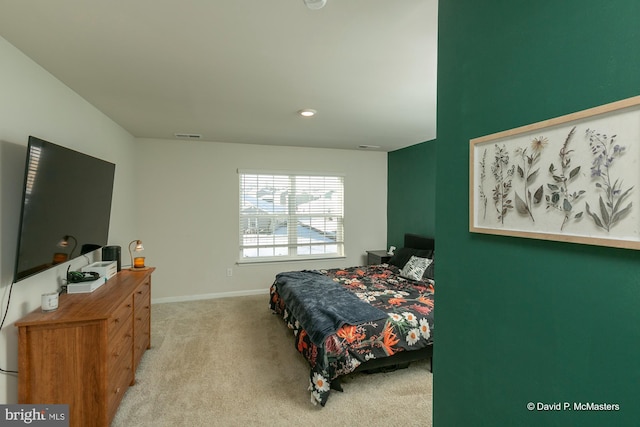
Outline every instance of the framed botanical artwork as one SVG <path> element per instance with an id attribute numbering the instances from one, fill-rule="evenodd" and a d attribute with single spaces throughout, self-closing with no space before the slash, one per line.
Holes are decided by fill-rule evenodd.
<path id="1" fill-rule="evenodd" d="M 470 143 L 470 232 L 513 236 L 634 249 L 640 249 L 640 96 L 638 96 L 514 129 L 472 139 Z"/>

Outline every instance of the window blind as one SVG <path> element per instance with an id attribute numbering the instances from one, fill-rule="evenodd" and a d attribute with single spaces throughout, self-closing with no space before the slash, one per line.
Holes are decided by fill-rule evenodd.
<path id="1" fill-rule="evenodd" d="M 240 261 L 258 261 L 331 257 L 342 256 L 344 252 L 344 177 L 336 175 L 318 175 L 301 173 L 265 172 L 247 172 L 239 171 L 240 185 Z"/>

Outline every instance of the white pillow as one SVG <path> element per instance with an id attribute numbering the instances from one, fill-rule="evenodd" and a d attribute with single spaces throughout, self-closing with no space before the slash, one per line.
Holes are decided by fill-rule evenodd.
<path id="1" fill-rule="evenodd" d="M 408 261 L 402 269 L 400 275 L 405 278 L 418 281 L 422 279 L 423 274 L 432 262 L 432 260 L 427 258 L 422 258 L 414 256 L 411 256 L 410 260 Z"/>

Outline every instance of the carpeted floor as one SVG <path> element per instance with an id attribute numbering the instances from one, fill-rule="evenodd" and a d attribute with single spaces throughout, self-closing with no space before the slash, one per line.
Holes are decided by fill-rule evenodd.
<path id="1" fill-rule="evenodd" d="M 350 375 L 342 381 L 344 393 L 333 391 L 325 407 L 311 405 L 308 389 L 309 368 L 305 359 L 295 350 L 293 334 L 279 317 L 268 309 L 268 294 L 251 296 L 152 305 L 152 348 L 146 352 L 136 374 L 136 384 L 127 391 L 113 422 L 113 427 L 155 426 L 389 426 L 432 426 L 432 376 L 428 369 L 428 362 L 418 362 L 405 369 L 387 373 Z"/>

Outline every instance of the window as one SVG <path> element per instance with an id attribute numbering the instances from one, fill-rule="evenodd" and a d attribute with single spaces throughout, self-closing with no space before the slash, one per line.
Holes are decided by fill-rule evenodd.
<path id="1" fill-rule="evenodd" d="M 240 183 L 240 261 L 270 261 L 294 259 L 323 258 L 342 256 L 344 252 L 343 245 L 343 223 L 344 177 L 335 175 L 315 175 L 307 173 L 274 173 L 239 171 Z"/>

